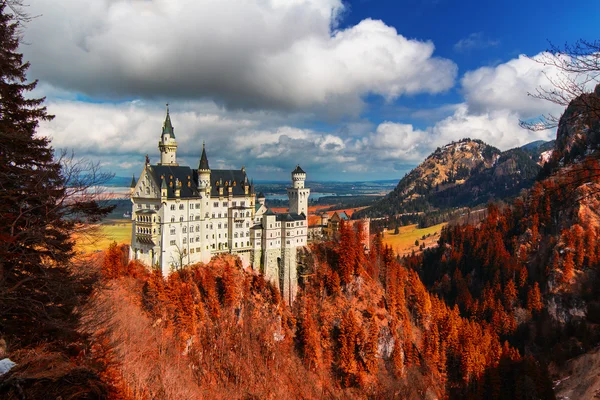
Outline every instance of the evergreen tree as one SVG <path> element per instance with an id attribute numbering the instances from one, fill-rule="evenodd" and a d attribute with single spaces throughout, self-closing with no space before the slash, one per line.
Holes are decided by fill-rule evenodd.
<path id="1" fill-rule="evenodd" d="M 37 81 L 28 82 L 26 75 L 29 65 L 18 51 L 19 41 L 19 15 L 8 9 L 7 1 L 0 1 L 0 222 L 0 321 L 0 330 L 8 335 L 16 334 L 23 343 L 29 339 L 19 334 L 31 324 L 31 335 L 43 336 L 46 328 L 56 335 L 57 325 L 65 322 L 77 297 L 73 282 L 66 265 L 73 255 L 73 243 L 71 236 L 75 228 L 90 221 L 94 222 L 110 211 L 110 207 L 103 207 L 88 195 L 88 190 L 98 183 L 97 167 L 87 172 L 83 163 L 68 158 L 56 160 L 49 139 L 36 134 L 39 123 L 53 118 L 43 105 L 44 98 L 27 98 L 26 94 L 36 87 Z"/>

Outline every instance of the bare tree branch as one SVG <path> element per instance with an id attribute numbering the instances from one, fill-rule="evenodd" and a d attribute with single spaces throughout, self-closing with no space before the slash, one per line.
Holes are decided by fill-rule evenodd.
<path id="1" fill-rule="evenodd" d="M 552 103 L 567 107 L 571 101 L 588 92 L 590 88 L 600 83 L 600 41 L 593 41 L 579 40 L 574 45 L 566 44 L 562 47 L 551 44 L 549 49 L 540 55 L 529 58 L 534 61 L 557 71 L 556 76 L 543 72 L 551 86 L 550 90 L 540 87 L 534 92 L 529 92 L 528 95 L 534 98 L 548 101 Z M 535 131 L 557 128 L 560 116 L 549 114 L 531 121 L 519 121 L 522 127 Z M 600 111 L 597 104 L 582 104 L 595 112 Z M 582 102 L 587 101 L 583 97 Z"/>

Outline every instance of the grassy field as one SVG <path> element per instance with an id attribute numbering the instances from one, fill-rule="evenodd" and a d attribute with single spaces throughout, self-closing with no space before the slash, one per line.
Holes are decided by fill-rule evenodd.
<path id="1" fill-rule="evenodd" d="M 393 234 L 393 231 L 389 231 L 384 234 L 383 243 L 389 245 L 399 255 L 403 255 L 410 254 L 413 250 L 418 253 L 420 244 L 424 243 L 426 248 L 434 246 L 438 241 L 441 230 L 447 223 L 443 223 L 430 227 L 421 229 L 417 229 L 417 225 L 410 225 L 399 228 L 399 234 Z M 415 246 L 415 241 L 419 240 L 419 246 Z M 423 240 L 423 236 L 427 237 Z"/>
<path id="2" fill-rule="evenodd" d="M 92 240 L 92 239 L 85 237 L 76 238 L 77 242 L 75 247 L 77 252 L 90 253 L 99 250 L 105 250 L 114 240 L 118 243 L 125 243 L 130 244 L 131 238 L 131 220 L 120 219 L 118 220 L 105 220 L 99 227 L 99 235 Z"/>

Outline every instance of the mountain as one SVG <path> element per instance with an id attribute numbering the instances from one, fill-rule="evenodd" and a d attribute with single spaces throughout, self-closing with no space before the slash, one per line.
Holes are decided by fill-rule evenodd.
<path id="1" fill-rule="evenodd" d="M 538 160 L 547 147 L 547 143 L 533 143 L 522 148 L 516 148 L 503 152 L 479 140 L 464 139 L 457 142 L 453 142 L 435 151 L 422 163 L 402 179 L 394 190 L 379 202 L 361 212 L 359 216 L 377 217 L 411 213 L 427 213 L 461 207 L 470 207 L 486 203 L 493 200 L 502 200 L 516 195 L 523 189 L 531 186 L 539 172 Z"/>

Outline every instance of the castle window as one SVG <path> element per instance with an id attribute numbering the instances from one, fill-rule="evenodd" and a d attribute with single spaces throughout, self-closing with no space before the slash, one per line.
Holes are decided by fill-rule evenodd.
<path id="1" fill-rule="evenodd" d="M 245 246 L 249 246 L 250 244 L 249 240 L 248 242 L 247 240 L 247 245 Z"/>
<path id="2" fill-rule="evenodd" d="M 183 227 L 182 230 L 183 233 L 187 233 L 187 227 Z"/>
<path id="3" fill-rule="evenodd" d="M 194 253 L 194 249 L 192 249 L 194 248 L 190 249 L 190 254 L 193 254 Z"/>
<path id="4" fill-rule="evenodd" d="M 184 237 L 183 240 L 183 244 L 187 244 L 187 238 Z"/>
<path id="5" fill-rule="evenodd" d="M 171 222 L 175 222 L 175 218 L 173 215 L 171 218 Z"/>
<path id="6" fill-rule="evenodd" d="M 223 207 L 228 207 L 228 202 L 223 202 Z"/>
<path id="7" fill-rule="evenodd" d="M 171 210 L 175 210 L 175 204 L 171 204 L 170 208 Z"/>
<path id="8" fill-rule="evenodd" d="M 218 218 L 221 218 L 221 213 L 218 213 Z"/>
<path id="9" fill-rule="evenodd" d="M 212 217 L 214 220 L 215 216 L 215 213 L 212 213 Z M 212 229 L 212 228 L 211 227 L 211 229 Z"/>
<path id="10" fill-rule="evenodd" d="M 209 239 L 209 235 L 206 235 L 206 239 L 208 240 Z"/>
<path id="11" fill-rule="evenodd" d="M 236 201 L 233 201 L 232 204 L 233 207 L 236 207 L 237 203 Z"/>
<path id="12" fill-rule="evenodd" d="M 183 222 L 184 218 L 183 216 L 180 216 L 180 222 Z"/>
<path id="13" fill-rule="evenodd" d="M 207 211 L 205 214 L 205 218 L 208 218 L 209 217 L 209 213 Z"/>
<path id="14" fill-rule="evenodd" d="M 170 230 L 170 234 L 173 235 L 175 235 L 176 231 L 176 230 L 175 228 L 171 228 Z"/>
<path id="15" fill-rule="evenodd" d="M 213 207 L 218 207 L 219 205 L 219 203 L 218 202 L 214 202 L 213 205 Z"/>
<path id="16" fill-rule="evenodd" d="M 180 210 L 183 210 L 184 208 L 184 204 L 180 204 L 179 207 Z"/>
<path id="17" fill-rule="evenodd" d="M 170 243 L 171 246 L 173 246 L 177 243 L 176 242 L 175 240 L 171 240 Z"/>
<path id="18" fill-rule="evenodd" d="M 224 226 L 225 229 L 227 229 L 227 223 L 225 223 Z"/>
<path id="19" fill-rule="evenodd" d="M 218 225 L 218 229 L 221 229 L 222 228 L 222 224 L 220 222 Z"/>
<path id="20" fill-rule="evenodd" d="M 241 201 L 240 205 L 243 207 L 245 206 L 245 201 Z"/>

